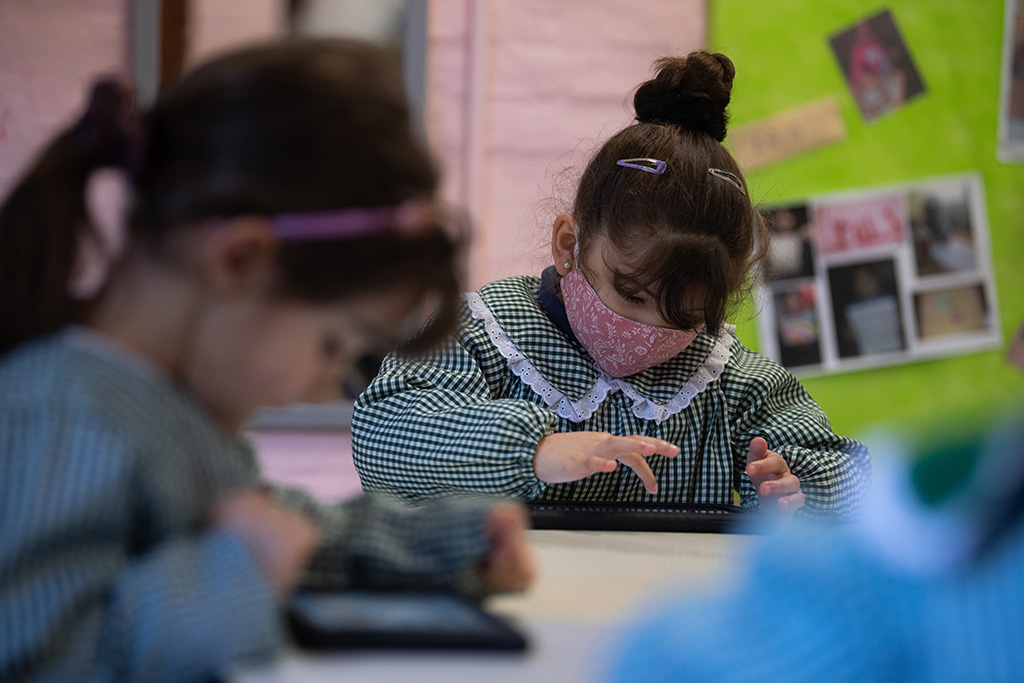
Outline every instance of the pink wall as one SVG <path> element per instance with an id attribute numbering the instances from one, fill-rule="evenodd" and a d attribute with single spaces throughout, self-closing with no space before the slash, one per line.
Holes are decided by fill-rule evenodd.
<path id="1" fill-rule="evenodd" d="M 559 0 L 431 0 L 428 20 L 427 133 L 446 173 L 443 191 L 447 200 L 468 209 L 476 224 L 469 274 L 471 288 L 510 274 L 535 273 L 550 263 L 548 237 L 553 217 L 571 197 L 571 172 L 602 139 L 628 123 L 632 114 L 629 92 L 650 74 L 650 65 L 658 55 L 684 53 L 705 45 L 705 0 Z"/>
<path id="2" fill-rule="evenodd" d="M 349 432 L 318 430 L 287 430 L 281 431 L 267 430 L 250 432 L 264 480 L 279 485 L 300 489 L 324 502 L 335 502 L 356 496 L 361 493 L 361 485 L 352 459 L 351 438 Z"/>
<path id="3" fill-rule="evenodd" d="M 130 80 L 132 72 L 127 62 L 130 0 L 1 0 L 0 5 L 0 196 L 4 196 L 16 178 L 44 144 L 61 128 L 73 121 L 85 104 L 90 84 L 97 76 L 116 73 Z M 284 0 L 192 0 L 190 5 L 189 48 L 188 60 L 190 64 L 211 54 L 240 44 L 284 34 Z"/>
<path id="4" fill-rule="evenodd" d="M 188 29 L 186 67 L 202 61 L 215 54 L 251 43 L 279 37 L 286 33 L 286 16 L 284 0 L 189 0 Z"/>
<path id="5" fill-rule="evenodd" d="M 126 72 L 126 0 L 34 0 L 30 2 L 3 0 L 0 4 L 0 196 L 5 196 L 11 185 L 47 141 L 60 129 L 71 123 L 85 105 L 90 83 L 99 75 Z"/>

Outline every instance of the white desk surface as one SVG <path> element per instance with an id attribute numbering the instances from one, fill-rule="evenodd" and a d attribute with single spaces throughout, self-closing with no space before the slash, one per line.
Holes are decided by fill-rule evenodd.
<path id="1" fill-rule="evenodd" d="M 713 591 L 739 567 L 752 537 L 730 534 L 560 531 L 530 531 L 536 554 L 538 580 L 527 594 L 494 598 L 488 604 L 489 611 L 508 617 L 526 633 L 531 648 L 524 654 L 388 652 L 313 654 L 290 650 L 272 664 L 238 670 L 229 678 L 234 683 L 311 683 L 344 681 L 348 683 L 385 683 L 393 681 L 424 683 L 482 682 L 489 683 L 580 683 L 599 679 L 598 672 L 608 650 L 606 643 L 615 637 L 621 619 L 648 604 L 656 603 L 665 590 Z"/>

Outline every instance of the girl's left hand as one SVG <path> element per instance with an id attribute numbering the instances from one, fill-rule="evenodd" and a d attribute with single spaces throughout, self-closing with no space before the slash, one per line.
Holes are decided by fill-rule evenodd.
<path id="1" fill-rule="evenodd" d="M 790 472 L 788 464 L 780 454 L 769 450 L 765 438 L 755 437 L 751 442 L 748 454 L 746 471 L 758 493 L 760 504 L 763 509 L 775 509 L 786 512 L 791 512 L 804 505 L 805 497 L 800 490 L 800 480 Z"/>
<path id="2" fill-rule="evenodd" d="M 306 517 L 275 502 L 267 491 L 262 489 L 250 489 L 232 493 L 219 500 L 214 509 L 212 517 L 212 526 L 236 533 L 241 537 L 272 585 L 280 595 L 285 595 L 297 585 L 306 564 L 316 549 L 319 539 L 319 529 Z"/>

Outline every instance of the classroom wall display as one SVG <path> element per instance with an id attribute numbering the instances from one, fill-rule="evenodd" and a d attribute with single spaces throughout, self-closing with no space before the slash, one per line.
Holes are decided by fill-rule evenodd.
<path id="1" fill-rule="evenodd" d="M 964 2 L 960 0 L 788 0 L 783 3 L 753 3 L 746 0 L 711 0 L 709 47 L 728 54 L 737 66 L 729 132 L 805 102 L 836 96 L 847 131 L 846 139 L 745 172 L 750 196 L 762 207 L 808 206 L 812 221 L 814 200 L 855 188 L 895 188 L 898 183 L 976 172 L 983 179 L 984 201 L 993 277 L 998 295 L 999 336 L 1008 346 L 1024 316 L 1024 226 L 1024 165 L 1003 163 L 997 157 L 997 130 L 1006 2 Z M 791 354 L 812 354 L 799 371 L 804 386 L 840 433 L 866 437 L 882 422 L 925 420 L 952 406 L 995 412 L 1024 398 L 1024 375 L 1008 364 L 1004 349 L 955 354 L 952 348 L 927 360 L 872 366 L 859 371 L 830 371 L 813 359 L 815 344 L 791 344 Z M 928 92 L 876 119 L 865 122 L 827 37 L 888 7 Z M 818 336 L 832 326 L 827 273 L 804 279 L 797 295 L 787 297 L 794 311 L 804 306 L 804 320 L 790 315 L 789 338 Z M 973 294 L 969 290 L 949 300 L 936 285 L 916 306 L 913 296 L 900 300 L 904 327 L 920 326 L 928 341 L 951 339 L 939 334 L 950 321 L 936 316 L 931 307 L 945 299 L 958 307 Z M 770 312 L 763 300 L 735 311 L 730 317 L 743 344 L 762 352 L 769 341 L 759 319 Z M 896 262 L 896 273 L 930 285 L 952 274 L 917 275 L 914 257 L 907 247 Z M 816 348 L 840 360 L 834 341 L 822 338 Z M 781 278 L 771 282 L 779 293 L 786 291 Z M 855 356 L 844 359 L 844 369 L 854 367 Z M 790 252 L 797 252 L 798 239 L 789 238 Z M 917 323 L 917 308 L 928 324 Z M 908 343 L 918 344 L 916 337 L 907 335 Z M 995 295 L 985 301 L 995 307 Z"/>
<path id="2" fill-rule="evenodd" d="M 1006 0 L 1000 95 L 998 156 L 1001 161 L 1010 162 L 1024 162 L 1024 0 Z"/>
<path id="3" fill-rule="evenodd" d="M 1001 343 L 982 182 L 979 174 L 958 174 L 907 183 L 826 195 L 770 208 L 764 212 L 772 237 L 760 290 L 759 332 L 764 352 L 798 373 L 825 373 L 902 363 L 920 359 L 994 348 Z"/>
<path id="4" fill-rule="evenodd" d="M 904 105 L 910 100 L 924 93 L 925 86 L 890 11 L 885 10 L 875 15 L 831 36 L 829 41 L 836 58 L 839 62 L 849 88 L 865 121 L 870 121 Z"/>

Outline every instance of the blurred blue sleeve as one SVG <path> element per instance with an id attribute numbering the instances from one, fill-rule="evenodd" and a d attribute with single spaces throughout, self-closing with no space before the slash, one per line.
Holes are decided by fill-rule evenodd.
<path id="1" fill-rule="evenodd" d="M 757 539 L 745 574 L 715 598 L 697 600 L 683 595 L 667 599 L 663 606 L 623 627 L 622 641 L 608 665 L 608 680 L 616 683 L 674 681 L 708 682 L 759 681 L 813 682 L 898 681 L 937 683 L 943 681 L 1020 681 L 1024 659 L 1024 453 L 1024 422 L 1017 411 L 1006 418 L 982 421 L 973 427 L 954 420 L 936 422 L 892 448 L 879 468 L 867 515 L 855 525 L 842 528 L 793 523 Z"/>
<path id="2" fill-rule="evenodd" d="M 739 583 L 715 598 L 694 600 L 683 595 L 668 599 L 662 607 L 633 621 L 624 629 L 625 637 L 609 668 L 609 681 L 621 683 L 778 681 L 799 682 L 902 681 L 907 663 L 892 655 L 898 634 L 893 632 L 882 612 L 895 606 L 889 589 L 876 571 L 841 543 L 811 537 L 799 538 L 789 535 L 761 538 L 754 562 Z"/>
<path id="3" fill-rule="evenodd" d="M 109 670 L 109 680 L 170 681 L 199 680 L 243 658 L 268 657 L 284 642 L 283 631 L 277 617 L 277 606 L 266 580 L 241 538 L 228 532 L 221 531 L 163 544 L 122 571 L 115 583 L 105 619 L 97 672 Z"/>

